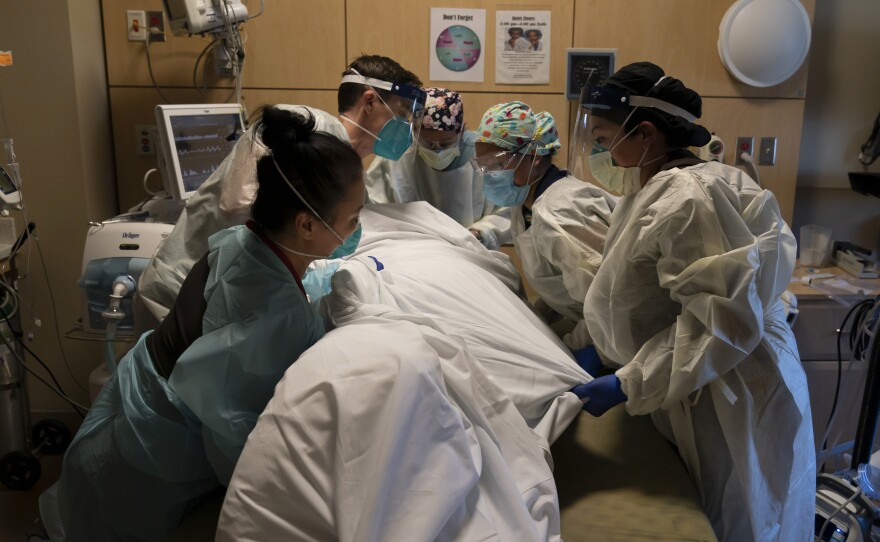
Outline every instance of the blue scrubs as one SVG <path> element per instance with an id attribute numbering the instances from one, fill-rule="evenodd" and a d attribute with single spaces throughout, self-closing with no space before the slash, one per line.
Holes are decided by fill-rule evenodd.
<path id="1" fill-rule="evenodd" d="M 206 304 L 202 333 L 177 361 L 168 380 L 158 374 L 146 346 L 147 332 L 123 359 L 95 403 L 65 455 L 61 480 L 40 497 L 41 516 L 53 540 L 163 540 L 169 537 L 188 508 L 212 490 L 227 482 L 246 440 L 286 369 L 324 334 L 323 322 L 306 299 L 299 280 L 273 244 L 254 229 L 239 225 L 211 236 L 208 260 L 210 271 L 204 293 Z"/>

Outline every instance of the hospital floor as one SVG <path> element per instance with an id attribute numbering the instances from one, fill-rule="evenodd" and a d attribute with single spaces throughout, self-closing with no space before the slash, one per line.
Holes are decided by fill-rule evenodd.
<path id="1" fill-rule="evenodd" d="M 39 495 L 60 478 L 63 455 L 44 455 L 39 458 L 41 469 L 41 475 L 35 486 L 25 491 L 10 490 L 0 483 L 0 542 L 24 542 L 28 540 L 27 535 L 39 532 L 35 523 L 39 516 L 38 503 Z M 62 417 L 74 435 L 81 421 L 72 412 L 70 417 Z"/>
<path id="2" fill-rule="evenodd" d="M 44 456 L 40 458 L 42 473 L 40 479 L 34 487 L 25 491 L 13 491 L 0 484 L 0 541 L 7 542 L 24 542 L 28 540 L 27 535 L 35 532 L 34 522 L 39 517 L 38 500 L 40 494 L 59 478 L 61 470 L 62 455 L 55 456 Z"/>

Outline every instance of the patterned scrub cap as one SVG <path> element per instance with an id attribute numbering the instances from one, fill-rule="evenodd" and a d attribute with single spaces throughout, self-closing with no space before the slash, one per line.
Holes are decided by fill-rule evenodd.
<path id="1" fill-rule="evenodd" d="M 534 138 L 538 145 L 538 155 L 542 155 L 555 154 L 561 147 L 554 117 L 548 112 L 544 111 L 535 115 L 537 127 L 536 133 Z"/>
<path id="2" fill-rule="evenodd" d="M 424 88 L 427 96 L 422 123 L 422 129 L 460 132 L 463 127 L 463 107 L 460 94 L 451 90 L 440 88 Z"/>
<path id="3" fill-rule="evenodd" d="M 528 142 L 533 141 L 537 142 L 537 155 L 546 155 L 555 153 L 561 146 L 553 117 L 549 112 L 534 113 L 527 104 L 516 101 L 493 106 L 484 114 L 477 132 L 476 141 L 494 144 L 508 150 L 518 149 Z M 534 144 L 528 147 L 529 152 L 535 152 Z"/>

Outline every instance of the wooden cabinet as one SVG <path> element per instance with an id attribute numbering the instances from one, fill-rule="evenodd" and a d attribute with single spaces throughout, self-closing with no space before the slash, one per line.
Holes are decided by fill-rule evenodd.
<path id="1" fill-rule="evenodd" d="M 826 293 L 801 283 L 792 283 L 789 289 L 797 296 L 799 313 L 793 328 L 800 356 L 807 378 L 810 395 L 814 431 L 817 450 L 820 449 L 822 437 L 826 429 L 834 398 L 839 365 L 843 376 L 837 410 L 837 418 L 832 435 L 839 432 L 841 438 L 840 443 L 854 439 L 866 374 L 866 364 L 862 362 L 850 362 L 849 336 L 846 330 L 841 338 L 841 355 L 842 363 L 838 363 L 837 342 L 839 329 L 852 304 L 868 297 L 867 295 L 849 295 L 832 298 Z M 845 277 L 851 277 L 840 269 L 832 267 L 818 270 Z M 799 279 L 806 274 L 806 269 L 798 268 L 795 272 L 795 278 Z M 880 294 L 880 281 L 871 281 L 877 284 L 871 295 Z"/>

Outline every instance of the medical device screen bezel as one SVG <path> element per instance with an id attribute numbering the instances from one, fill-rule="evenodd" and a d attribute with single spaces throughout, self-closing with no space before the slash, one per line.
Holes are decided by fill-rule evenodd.
<path id="1" fill-rule="evenodd" d="M 0 199 L 7 205 L 16 205 L 20 203 L 21 199 L 21 194 L 14 179 L 4 167 L 0 163 Z"/>
<path id="2" fill-rule="evenodd" d="M 175 104 L 173 105 L 157 105 L 155 109 L 159 139 L 161 149 L 157 156 L 165 187 L 174 199 L 185 200 L 197 192 L 198 188 L 189 190 L 185 185 L 173 133 L 172 121 L 177 117 L 196 116 L 208 116 L 227 117 L 231 115 L 236 115 L 237 128 L 234 133 L 239 134 L 245 127 L 240 104 Z"/>

